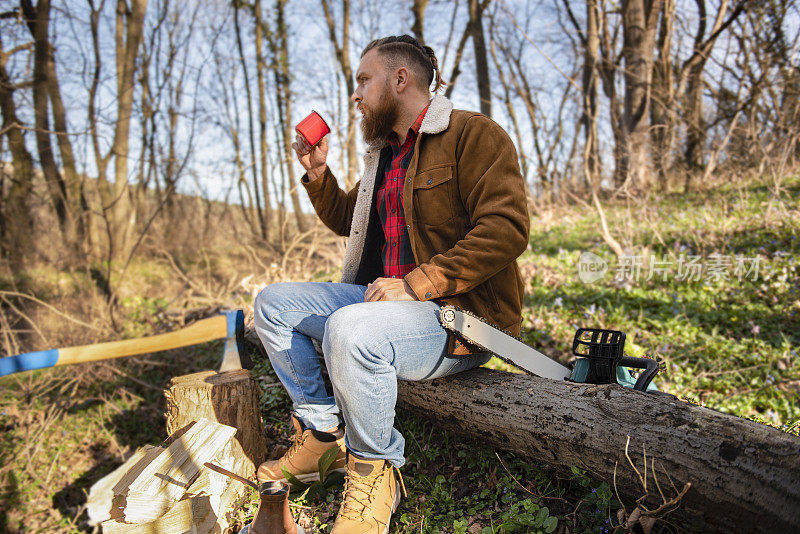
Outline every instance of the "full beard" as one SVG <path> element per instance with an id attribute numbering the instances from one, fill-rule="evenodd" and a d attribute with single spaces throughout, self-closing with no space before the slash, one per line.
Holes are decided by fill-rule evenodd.
<path id="1" fill-rule="evenodd" d="M 371 109 L 365 105 L 361 106 L 364 111 L 361 123 L 362 134 L 365 141 L 368 145 L 380 144 L 387 140 L 393 131 L 393 128 L 399 116 L 399 105 L 397 100 L 388 89 L 383 95 L 377 108 Z"/>

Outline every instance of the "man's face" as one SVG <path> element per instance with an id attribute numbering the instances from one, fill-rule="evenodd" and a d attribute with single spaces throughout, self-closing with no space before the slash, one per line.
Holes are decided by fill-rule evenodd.
<path id="1" fill-rule="evenodd" d="M 356 74 L 356 88 L 351 98 L 362 115 L 361 129 L 365 141 L 369 144 L 380 143 L 389 137 L 399 116 L 399 104 L 398 97 L 392 90 L 384 61 L 380 54 L 375 50 L 371 50 L 362 59 Z"/>

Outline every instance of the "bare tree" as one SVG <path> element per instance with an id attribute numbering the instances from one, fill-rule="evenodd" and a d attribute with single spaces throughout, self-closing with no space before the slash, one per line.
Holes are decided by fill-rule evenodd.
<path id="1" fill-rule="evenodd" d="M 421 43 L 425 43 L 424 34 L 424 14 L 429 0 L 414 0 L 411 9 L 414 19 L 411 29 L 413 34 Z"/>
<path id="2" fill-rule="evenodd" d="M 49 66 L 52 62 L 52 51 L 49 39 L 50 5 L 49 0 L 40 0 L 34 8 L 30 0 L 21 0 L 20 6 L 27 25 L 34 40 L 33 101 L 36 130 L 35 134 L 39 160 L 45 180 L 64 240 L 68 245 L 76 242 L 75 214 L 70 210 L 66 183 L 59 169 L 51 141 L 49 86 L 51 82 L 49 78 Z"/>
<path id="3" fill-rule="evenodd" d="M 253 119 L 252 100 L 249 77 L 242 39 L 242 34 L 239 22 L 239 14 L 240 6 L 237 0 L 233 4 L 235 33 L 240 63 L 244 78 L 245 93 L 247 101 L 248 132 L 248 136 L 250 148 L 251 166 L 253 181 L 253 194 L 261 238 L 266 242 L 268 239 L 268 231 L 265 210 L 270 207 L 262 207 L 258 183 L 259 182 L 257 172 Z"/>
<path id="4" fill-rule="evenodd" d="M 470 20 L 472 28 L 471 32 L 476 65 L 476 72 L 481 113 L 487 116 L 491 117 L 491 85 L 489 75 L 487 56 L 483 25 L 483 13 L 491 0 L 469 0 L 469 8 Z"/>
<path id="5" fill-rule="evenodd" d="M 564 7 L 578 35 L 583 53 L 583 60 L 581 82 L 581 117 L 579 123 L 584 132 L 584 159 L 585 179 L 591 183 L 599 183 L 599 152 L 597 123 L 598 105 L 598 82 L 600 39 L 600 13 L 597 0 L 586 0 L 585 4 L 586 16 L 584 32 L 580 26 L 567 0 L 564 0 Z"/>
<path id="6" fill-rule="evenodd" d="M 259 146 L 259 165 L 261 172 L 261 185 L 264 198 L 264 212 L 263 216 L 266 220 L 264 224 L 266 228 L 264 239 L 269 241 L 270 237 L 271 217 L 271 208 L 269 188 L 269 170 L 267 159 L 269 148 L 267 137 L 267 120 L 266 107 L 267 103 L 266 82 L 267 67 L 264 55 L 264 33 L 265 27 L 262 15 L 261 0 L 255 0 L 252 7 L 254 19 L 255 32 L 256 72 L 258 91 L 258 108 Z"/>
<path id="7" fill-rule="evenodd" d="M 468 0 L 468 6 L 469 18 L 456 50 L 456 56 L 445 94 L 446 97 L 451 98 L 457 80 L 461 72 L 461 64 L 464 48 L 468 39 L 472 39 L 476 65 L 476 75 L 481 113 L 491 117 L 491 85 L 489 77 L 487 54 L 483 25 L 483 15 L 492 0 Z"/>
<path id="8" fill-rule="evenodd" d="M 298 190 L 298 184 L 295 178 L 293 163 L 295 159 L 294 151 L 291 146 L 294 139 L 294 133 L 292 115 L 292 106 L 293 94 L 291 88 L 290 65 L 287 27 L 285 17 L 285 11 L 287 0 L 275 0 L 275 29 L 270 39 L 270 43 L 272 54 L 272 70 L 275 78 L 276 90 L 276 101 L 278 112 L 278 118 L 281 134 L 283 154 L 283 167 L 286 175 L 289 191 L 298 231 L 304 234 L 309 228 L 302 212 Z"/>
<path id="9" fill-rule="evenodd" d="M 108 239 L 108 259 L 123 259 L 127 257 L 133 244 L 132 235 L 136 219 L 128 179 L 128 164 L 136 65 L 141 41 L 147 0 L 131 0 L 130 7 L 125 0 L 118 0 L 116 6 L 115 37 L 116 113 L 112 140 L 108 152 L 102 153 L 96 101 L 101 79 L 103 61 L 100 50 L 99 23 L 105 0 L 101 0 L 100 5 L 96 7 L 94 0 L 88 0 L 90 9 L 90 28 L 93 40 L 94 58 L 94 69 L 89 98 L 89 117 L 90 131 L 98 176 L 98 183 Z M 107 168 L 112 157 L 114 161 L 114 185 L 108 182 Z"/>
<path id="10" fill-rule="evenodd" d="M 662 8 L 663 0 L 623 0 L 622 5 L 623 35 L 623 54 L 625 61 L 625 69 L 624 73 L 625 87 L 624 112 L 622 128 L 622 142 L 621 167 L 618 178 L 623 181 L 617 185 L 637 190 L 647 190 L 652 182 L 649 143 L 649 116 L 651 81 L 654 58 L 657 23 Z"/>
<path id="11" fill-rule="evenodd" d="M 354 91 L 354 75 L 350 61 L 350 13 L 351 7 L 350 0 L 342 0 L 342 19 L 341 40 L 337 36 L 337 28 L 336 21 L 328 0 L 320 0 L 322 5 L 331 43 L 334 49 L 335 56 L 340 66 L 340 73 L 344 81 L 348 100 Z M 345 144 L 345 149 L 347 156 L 347 171 L 345 181 L 348 188 L 353 186 L 357 179 L 356 128 L 356 110 L 354 106 L 347 105 L 348 113 L 347 132 Z"/>
<path id="12" fill-rule="evenodd" d="M 687 169 L 685 176 L 684 189 L 688 189 L 692 174 L 703 167 L 702 156 L 705 147 L 706 131 L 703 116 L 704 69 L 718 36 L 744 11 L 747 1 L 739 2 L 726 21 L 725 16 L 728 9 L 728 0 L 721 0 L 710 34 L 706 37 L 707 11 L 705 0 L 695 0 L 698 8 L 699 22 L 692 54 L 682 65 L 676 95 L 684 98 L 684 119 L 687 129 L 686 141 L 684 151 L 684 159 Z"/>
<path id="13" fill-rule="evenodd" d="M 20 268 L 31 251 L 31 241 L 28 237 L 32 227 L 32 220 L 29 203 L 33 185 L 33 159 L 26 146 L 20 120 L 17 115 L 13 94 L 20 87 L 12 82 L 6 69 L 7 60 L 15 53 L 31 48 L 31 43 L 24 44 L 7 51 L 3 50 L 2 38 L 0 35 L 0 111 L 2 115 L 2 131 L 8 140 L 8 145 L 12 158 L 10 176 L 7 172 L 5 166 L 0 170 L 3 176 L 3 182 L 10 181 L 9 186 L 0 188 L 0 196 L 6 188 L 8 192 L 0 203 L 0 234 L 2 241 L 0 248 L 2 255 L 10 261 L 12 268 Z"/>
<path id="14" fill-rule="evenodd" d="M 676 0 L 664 0 L 663 7 L 660 15 L 659 32 L 656 45 L 657 51 L 657 56 L 654 63 L 652 81 L 650 115 L 651 146 L 653 163 L 658 177 L 658 186 L 666 190 L 667 186 L 667 171 L 671 164 L 671 155 L 675 132 L 676 115 L 673 108 L 675 97 L 673 58 L 672 49 L 675 14 Z"/>

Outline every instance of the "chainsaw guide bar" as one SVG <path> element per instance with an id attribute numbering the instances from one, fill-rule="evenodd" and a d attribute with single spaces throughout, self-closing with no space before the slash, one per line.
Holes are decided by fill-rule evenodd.
<path id="1" fill-rule="evenodd" d="M 569 378 L 571 370 L 531 347 L 518 337 L 494 326 L 477 316 L 467 311 L 450 305 L 440 307 L 440 322 L 445 329 L 462 337 L 470 343 L 486 351 L 494 354 L 502 360 L 530 374 L 557 380 L 565 380 Z"/>

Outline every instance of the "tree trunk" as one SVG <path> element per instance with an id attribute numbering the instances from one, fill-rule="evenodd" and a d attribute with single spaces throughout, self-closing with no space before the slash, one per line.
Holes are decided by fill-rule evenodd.
<path id="1" fill-rule="evenodd" d="M 456 54 L 452 70 L 448 80 L 447 78 L 448 84 L 445 93 L 445 98 L 451 98 L 457 80 L 461 72 L 460 65 L 463 55 L 463 51 L 467 41 L 470 36 L 472 31 L 471 22 L 468 21 L 460 40 L 456 50 Z"/>
<path id="2" fill-rule="evenodd" d="M 128 164 L 131 120 L 135 81 L 136 61 L 142 36 L 143 26 L 147 0 L 131 0 L 131 7 L 128 6 L 126 0 L 118 0 L 117 6 L 115 36 L 116 60 L 117 102 L 117 116 L 111 153 L 114 155 L 114 172 L 113 201 L 105 206 L 111 213 L 110 229 L 112 258 L 124 259 L 128 254 L 132 245 L 132 233 L 136 218 L 132 203 L 128 181 Z"/>
<path id="3" fill-rule="evenodd" d="M 167 433 L 171 435 L 191 422 L 205 418 L 237 429 L 235 436 L 245 455 L 252 463 L 252 469 L 247 469 L 252 473 L 267 457 L 266 439 L 264 435 L 259 408 L 260 391 L 249 370 L 239 370 L 222 373 L 206 371 L 173 378 L 165 392 L 166 402 Z"/>
<path id="4" fill-rule="evenodd" d="M 33 104 L 36 130 L 35 135 L 38 154 L 45 182 L 54 208 L 64 241 L 69 244 L 73 243 L 75 238 L 72 217 L 68 207 L 66 185 L 60 172 L 55 157 L 50 135 L 48 84 L 48 58 L 51 52 L 48 32 L 49 26 L 50 4 L 49 0 L 40 0 L 34 8 L 30 0 L 21 0 L 21 7 L 34 42 L 33 87 Z"/>
<path id="5" fill-rule="evenodd" d="M 652 82 L 652 93 L 650 113 L 650 123 L 652 154 L 654 169 L 658 177 L 658 187 L 665 191 L 667 190 L 667 171 L 670 166 L 675 124 L 673 104 L 674 100 L 674 86 L 672 56 L 672 37 L 675 14 L 675 0 L 665 0 L 662 11 L 657 45 L 658 55 L 654 64 Z"/>
<path id="6" fill-rule="evenodd" d="M 469 10 L 472 32 L 472 37 L 476 66 L 476 74 L 481 113 L 487 116 L 491 117 L 491 87 L 488 67 L 487 54 L 482 21 L 483 13 L 489 1 L 469 0 Z"/>
<path id="7" fill-rule="evenodd" d="M 676 513 L 702 532 L 795 532 L 800 526 L 800 438 L 754 422 L 656 394 L 648 394 L 611 385 L 568 384 L 532 376 L 507 373 L 480 368 L 443 379 L 424 382 L 398 382 L 398 407 L 419 414 L 454 432 L 569 473 L 574 465 L 616 484 L 618 489 L 636 497 L 646 493 L 626 457 L 626 442 L 631 436 L 627 453 L 640 473 L 648 472 L 647 480 L 652 481 L 653 469 L 668 500 L 675 492 L 666 480 L 671 480 L 679 488 L 688 482 L 692 484 Z M 651 482 L 647 489 L 651 498 L 660 494 Z M 646 470 L 643 465 L 643 450 L 649 462 Z"/>
<path id="8" fill-rule="evenodd" d="M 251 168 L 253 180 L 253 191 L 255 203 L 255 208 L 259 225 L 261 239 L 267 242 L 269 236 L 264 213 L 261 202 L 258 183 L 254 134 L 253 121 L 252 98 L 250 87 L 250 83 L 244 51 L 241 34 L 238 16 L 240 7 L 238 2 L 234 2 L 234 24 L 240 63 L 242 68 L 245 84 L 245 93 L 247 101 L 248 130 L 251 155 Z"/>
<path id="9" fill-rule="evenodd" d="M 265 239 L 270 239 L 269 230 L 272 225 L 271 216 L 272 206 L 270 201 L 269 182 L 269 170 L 267 158 L 268 153 L 266 105 L 266 82 L 265 77 L 267 68 L 264 57 L 263 45 L 264 29 L 260 0 L 254 0 L 253 9 L 255 32 L 256 66 L 258 94 L 259 152 L 259 161 L 261 173 L 261 184 L 264 202 L 264 214 L 267 231 Z M 279 233 L 282 234 L 282 230 L 279 224 Z"/>
<path id="10" fill-rule="evenodd" d="M 621 177 L 624 181 L 621 185 L 640 191 L 648 189 L 651 182 L 651 176 L 649 146 L 649 126 L 648 122 L 651 91 L 652 66 L 654 59 L 656 24 L 661 8 L 662 0 L 624 0 L 622 4 L 623 30 L 624 39 L 623 54 L 625 61 L 625 90 L 622 157 L 623 163 Z"/>
<path id="11" fill-rule="evenodd" d="M 696 0 L 699 13 L 699 23 L 695 37 L 693 55 L 682 65 L 681 78 L 677 91 L 679 96 L 684 97 L 684 114 L 686 125 L 686 143 L 684 149 L 684 160 L 686 168 L 684 191 L 688 191 L 693 174 L 704 169 L 703 158 L 706 140 L 706 127 L 703 114 L 704 69 L 719 35 L 726 28 L 744 11 L 745 2 L 740 3 L 733 11 L 728 19 L 724 21 L 728 6 L 728 0 L 721 0 L 710 34 L 706 39 L 707 14 L 705 0 Z M 685 87 L 686 95 L 682 94 Z"/>
<path id="12" fill-rule="evenodd" d="M 414 0 L 411 9 L 414 19 L 411 28 L 412 33 L 417 40 L 421 43 L 425 44 L 424 35 L 424 14 L 429 0 Z"/>
<path id="13" fill-rule="evenodd" d="M 582 115 L 581 120 L 584 130 L 585 143 L 584 152 L 584 159 L 585 179 L 591 184 L 599 183 L 599 150 L 597 132 L 597 99 L 598 85 L 597 80 L 598 74 L 599 40 L 599 25 L 598 6 L 596 0 L 586 0 L 586 22 L 582 79 Z"/>
<path id="14" fill-rule="evenodd" d="M 82 179 L 77 172 L 71 141 L 68 132 L 66 112 L 61 96 L 60 89 L 52 47 L 48 47 L 46 66 L 48 95 L 52 106 L 54 128 L 61 156 L 61 163 L 65 177 L 68 209 L 74 226 L 74 244 L 79 250 L 87 236 L 86 223 L 82 207 L 85 203 L 83 196 L 83 188 Z"/>
<path id="15" fill-rule="evenodd" d="M 613 178 L 615 185 L 624 182 L 625 170 L 623 130 L 622 107 L 616 88 L 616 72 L 621 69 L 616 52 L 618 27 L 611 27 L 609 15 L 613 14 L 613 7 L 604 2 L 600 6 L 599 14 L 600 18 L 601 44 L 601 55 L 599 69 L 599 73 L 604 93 L 608 99 L 610 121 L 614 142 L 612 151 L 615 164 Z"/>
<path id="16" fill-rule="evenodd" d="M 345 149 L 347 156 L 347 170 L 345 181 L 347 188 L 351 188 L 358 179 L 357 172 L 356 133 L 356 107 L 349 102 L 349 97 L 354 93 L 354 77 L 350 61 L 350 0 L 341 1 L 343 13 L 341 43 L 336 37 L 336 24 L 328 0 L 321 0 L 324 13 L 329 32 L 329 38 L 334 48 L 335 54 L 341 69 L 341 74 L 345 81 L 348 114 L 346 145 Z"/>
<path id="17" fill-rule="evenodd" d="M 519 156 L 519 161 L 522 174 L 526 181 L 528 177 L 528 162 L 524 147 L 523 139 L 516 114 L 511 97 L 511 90 L 508 82 L 503 72 L 503 68 L 499 62 L 495 48 L 495 42 L 493 28 L 493 23 L 490 27 L 490 45 L 489 49 L 496 69 L 498 73 L 498 78 L 503 89 L 504 93 L 504 104 L 512 125 L 517 143 L 517 149 Z"/>
<path id="18" fill-rule="evenodd" d="M 285 9 L 287 0 L 276 0 L 275 12 L 276 20 L 275 37 L 271 40 L 273 44 L 274 68 L 278 100 L 277 104 L 281 126 L 281 134 L 283 141 L 283 150 L 288 187 L 298 231 L 302 234 L 308 230 L 308 224 L 301 209 L 300 198 L 294 170 L 295 153 L 291 146 L 294 139 L 294 132 L 291 108 L 292 99 L 287 26 L 285 19 Z"/>
<path id="19" fill-rule="evenodd" d="M 17 125 L 22 124 L 16 114 L 16 107 L 13 96 L 14 87 L 5 68 L 5 59 L 0 64 L 0 111 L 2 115 L 2 128 L 8 140 L 8 146 L 12 160 L 10 182 L 10 187 L 1 207 L 0 216 L 2 243 L 0 247 L 4 257 L 8 258 L 13 269 L 20 268 L 32 249 L 30 235 L 32 224 L 29 202 L 32 192 L 33 168 L 33 159 L 26 147 L 23 132 Z M 2 42 L 0 42 L 0 52 L 3 58 L 7 57 L 2 50 Z"/>

